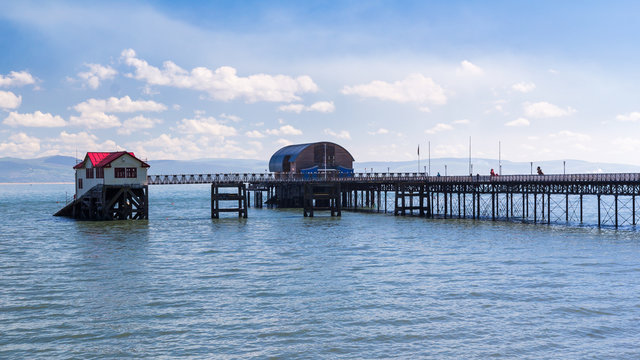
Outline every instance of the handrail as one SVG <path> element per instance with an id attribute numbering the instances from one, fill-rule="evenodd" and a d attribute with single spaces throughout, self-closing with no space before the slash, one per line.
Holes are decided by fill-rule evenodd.
<path id="1" fill-rule="evenodd" d="M 640 181 L 640 173 L 559 174 L 541 175 L 513 175 L 491 176 L 482 175 L 464 176 L 430 176 L 424 173 L 365 173 L 343 174 L 290 174 L 268 173 L 211 173 L 209 174 L 183 174 L 161 175 L 149 175 L 146 182 L 150 185 L 177 184 L 234 183 L 270 183 L 315 182 L 334 181 L 347 183 L 354 182 L 387 182 L 404 181 L 434 183 L 539 183 L 581 183 L 588 182 L 611 183 L 628 183 Z"/>

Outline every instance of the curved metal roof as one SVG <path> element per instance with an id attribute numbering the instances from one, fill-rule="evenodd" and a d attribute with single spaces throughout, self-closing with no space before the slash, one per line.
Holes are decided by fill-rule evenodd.
<path id="1" fill-rule="evenodd" d="M 335 143 L 329 142 L 316 142 L 314 143 L 298 144 L 286 146 L 280 149 L 273 154 L 269 162 L 269 171 L 274 172 L 283 172 L 283 161 L 286 156 L 290 156 L 289 162 L 294 162 L 299 154 L 303 151 L 308 147 L 312 145 L 325 143 L 328 144 L 332 144 L 341 148 L 348 152 L 345 148 Z M 349 154 L 354 162 L 353 156 L 349 153 Z"/>

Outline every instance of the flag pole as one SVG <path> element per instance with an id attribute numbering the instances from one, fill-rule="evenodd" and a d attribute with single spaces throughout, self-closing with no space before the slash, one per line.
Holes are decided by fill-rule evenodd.
<path id="1" fill-rule="evenodd" d="M 418 145 L 417 151 L 418 161 L 418 173 L 420 173 L 420 159 L 419 144 Z"/>
<path id="2" fill-rule="evenodd" d="M 431 175 L 431 166 L 430 149 L 430 141 L 428 141 L 428 173 L 430 177 Z"/>

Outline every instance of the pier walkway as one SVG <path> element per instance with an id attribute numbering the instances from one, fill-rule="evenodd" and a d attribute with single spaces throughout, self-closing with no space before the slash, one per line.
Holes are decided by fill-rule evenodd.
<path id="1" fill-rule="evenodd" d="M 357 173 L 350 176 L 334 176 L 294 174 L 252 173 L 148 175 L 148 185 L 194 184 L 212 184 L 212 195 L 216 188 L 240 183 L 254 194 L 255 206 L 262 206 L 263 192 L 267 194 L 267 203 L 281 207 L 300 207 L 313 216 L 313 209 L 328 210 L 339 216 L 341 210 L 384 212 L 392 211 L 396 215 L 415 215 L 427 217 L 488 219 L 497 220 L 519 220 L 537 223 L 585 223 L 585 213 L 593 214 L 598 226 L 610 226 L 637 225 L 636 197 L 640 195 L 640 173 L 523 175 L 485 176 L 428 176 L 423 173 Z"/>

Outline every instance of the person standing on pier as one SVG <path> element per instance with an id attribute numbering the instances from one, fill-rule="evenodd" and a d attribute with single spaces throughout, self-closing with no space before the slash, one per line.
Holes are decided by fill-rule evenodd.
<path id="1" fill-rule="evenodd" d="M 539 165 L 537 168 L 537 174 L 540 175 L 544 175 L 543 171 L 541 169 Z"/>

